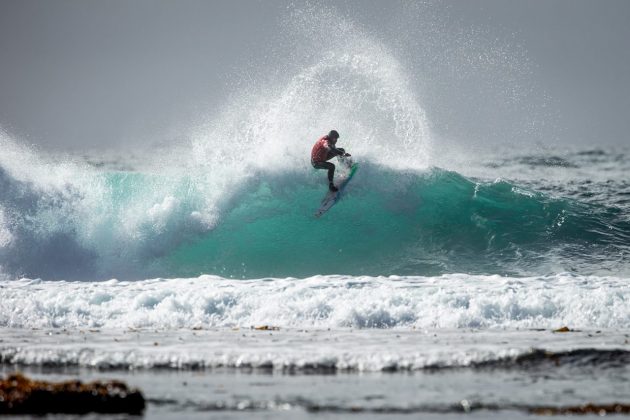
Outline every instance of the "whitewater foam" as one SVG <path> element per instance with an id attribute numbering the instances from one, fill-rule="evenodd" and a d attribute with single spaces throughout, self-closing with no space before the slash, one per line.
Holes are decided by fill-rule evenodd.
<path id="1" fill-rule="evenodd" d="M 34 330 L 5 329 L 5 343 L 0 343 L 0 362 L 15 365 L 62 367 L 76 366 L 103 369 L 231 369 L 321 373 L 344 372 L 414 371 L 428 369 L 470 368 L 485 369 L 511 369 L 544 368 L 550 364 L 571 366 L 585 364 L 602 368 L 625 366 L 630 353 L 620 348 L 626 338 L 621 332 L 582 331 L 562 334 L 549 331 L 462 330 L 415 330 L 287 329 L 259 330 L 247 328 L 196 328 L 171 330 L 131 329 L 89 329 L 81 330 L 52 329 Z"/>
<path id="2" fill-rule="evenodd" d="M 562 275 L 526 278 L 514 278 L 495 276 L 473 276 L 460 274 L 435 277 L 396 277 L 384 278 L 329 276 L 317 276 L 301 280 L 293 279 L 231 280 L 212 276 L 184 279 L 160 279 L 131 282 L 112 280 L 105 282 L 77 282 L 29 280 L 3 281 L 0 285 L 0 326 L 14 328 L 142 328 L 161 329 L 225 327 L 247 327 L 257 325 L 298 328 L 409 328 L 424 329 L 447 328 L 453 329 L 488 328 L 557 328 L 566 324 L 576 328 L 623 328 L 630 320 L 630 311 L 625 303 L 630 296 L 624 278 Z"/>

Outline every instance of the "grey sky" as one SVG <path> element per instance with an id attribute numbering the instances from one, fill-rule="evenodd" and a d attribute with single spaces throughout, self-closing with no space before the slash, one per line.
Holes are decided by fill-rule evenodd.
<path id="1" fill-rule="evenodd" d="M 455 9 L 462 18 L 495 28 L 497 33 L 513 32 L 517 41 L 525 48 L 535 67 L 535 78 L 551 97 L 561 116 L 560 123 L 565 130 L 565 136 L 580 142 L 630 144 L 630 47 L 630 2 L 623 0 L 568 0 L 564 1 L 554 0 L 516 1 L 489 0 L 480 2 L 458 2 Z"/>
<path id="2" fill-rule="evenodd" d="M 256 78 L 256 62 L 261 75 L 274 72 L 269 54 L 278 38 L 289 1 L 178 1 L 0 0 L 0 126 L 25 142 L 51 149 L 117 147 L 132 143 L 164 142 L 177 137 L 179 132 L 205 114 L 220 110 L 228 95 L 239 89 L 239 79 L 247 72 Z M 404 50 L 401 59 L 426 95 L 420 97 L 435 131 L 445 136 L 485 138 L 514 135 L 506 129 L 530 110 L 555 129 L 538 133 L 541 138 L 557 134 L 564 143 L 629 143 L 630 124 L 630 1 L 622 0 L 491 0 L 430 2 L 422 5 L 419 15 L 408 14 L 409 2 L 382 1 L 325 2 L 395 50 Z M 504 45 L 528 69 L 517 89 L 527 89 L 529 106 L 496 113 L 491 106 L 510 79 L 497 82 L 497 90 L 485 97 L 485 91 L 472 85 L 484 78 L 481 68 L 468 79 L 451 83 L 441 68 L 426 67 L 428 53 L 441 54 L 442 39 L 453 40 L 451 45 L 466 45 L 466 33 L 478 39 L 466 56 Z M 457 61 L 452 57 L 441 60 L 444 65 Z M 446 34 L 422 33 L 428 29 Z M 434 15 L 427 25 L 427 11 Z M 434 46 L 420 41 L 431 38 Z"/>

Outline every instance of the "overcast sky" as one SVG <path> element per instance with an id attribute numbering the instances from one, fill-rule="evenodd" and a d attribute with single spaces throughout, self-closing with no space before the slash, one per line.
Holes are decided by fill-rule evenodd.
<path id="1" fill-rule="evenodd" d="M 258 62 L 270 67 L 268 56 L 286 17 L 288 1 L 179 1 L 0 0 L 0 127 L 22 141 L 51 149 L 87 149 L 97 147 L 123 147 L 128 143 L 168 142 L 205 113 L 217 112 L 239 85 L 240 68 L 254 68 Z M 527 89 L 529 109 L 554 130 L 539 132 L 539 136 L 556 136 L 564 143 L 609 144 L 629 144 L 630 121 L 630 1 L 624 0 L 467 0 L 424 3 L 418 15 L 408 14 L 409 2 L 369 1 L 323 2 L 395 50 L 406 49 L 401 60 L 426 96 L 420 98 L 435 131 L 447 136 L 491 136 L 488 127 L 498 119 L 511 126 L 515 117 L 490 109 L 472 111 L 476 103 L 495 101 L 511 78 L 496 82 L 502 88 L 490 94 L 447 80 L 442 70 L 423 66 L 430 51 L 440 54 L 442 38 L 450 47 L 469 45 L 463 38 L 476 38 L 466 56 L 478 55 L 486 45 L 490 50 L 503 46 L 525 70 L 517 77 L 518 89 Z M 511 135 L 499 125 L 492 135 Z M 424 38 L 434 40 L 431 48 L 421 42 Z M 446 34 L 423 33 L 429 29 Z"/>

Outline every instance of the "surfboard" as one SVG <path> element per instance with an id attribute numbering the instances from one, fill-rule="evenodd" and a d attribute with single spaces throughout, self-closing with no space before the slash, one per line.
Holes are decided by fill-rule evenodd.
<path id="1" fill-rule="evenodd" d="M 351 158 L 345 158 L 339 157 L 340 166 L 344 166 L 346 170 L 337 180 L 337 185 L 338 191 L 335 192 L 329 191 L 323 199 L 319 208 L 315 213 L 315 217 L 319 218 L 339 201 L 345 187 L 354 175 L 358 167 L 358 164 L 352 162 Z"/>

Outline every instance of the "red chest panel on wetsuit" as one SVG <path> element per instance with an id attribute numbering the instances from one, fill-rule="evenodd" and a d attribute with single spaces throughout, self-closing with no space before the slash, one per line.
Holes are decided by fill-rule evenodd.
<path id="1" fill-rule="evenodd" d="M 315 162 L 321 162 L 326 161 L 331 158 L 329 156 L 328 139 L 326 136 L 319 139 L 315 144 L 312 150 L 311 156 L 311 160 Z"/>

